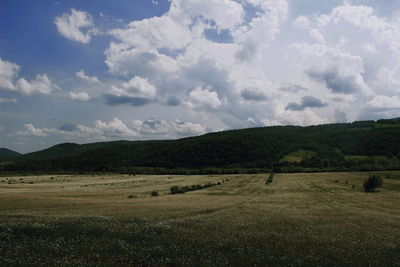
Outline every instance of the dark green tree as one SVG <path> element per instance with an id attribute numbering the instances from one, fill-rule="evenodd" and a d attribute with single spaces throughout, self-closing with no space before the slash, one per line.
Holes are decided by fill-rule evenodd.
<path id="1" fill-rule="evenodd" d="M 363 185 L 364 187 L 365 192 L 373 192 L 376 190 L 374 189 L 383 185 L 383 178 L 382 178 L 378 175 L 370 175 L 368 179 L 365 180 Z"/>

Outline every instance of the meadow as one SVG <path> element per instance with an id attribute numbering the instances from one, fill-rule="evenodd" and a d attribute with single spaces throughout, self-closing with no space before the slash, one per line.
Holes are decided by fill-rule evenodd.
<path id="1" fill-rule="evenodd" d="M 385 184 L 374 193 L 364 193 L 362 183 L 370 173 L 309 173 L 275 174 L 272 182 L 266 184 L 269 174 L 225 175 L 137 175 L 103 174 L 77 175 L 0 176 L 0 266 L 23 265 L 47 266 L 52 265 L 75 266 L 102 265 L 164 265 L 185 266 L 190 265 L 213 266 L 287 265 L 302 266 L 396 266 L 400 265 L 400 172 L 380 172 Z M 170 187 L 178 186 L 204 185 L 208 183 L 216 185 L 180 194 L 170 194 Z"/>

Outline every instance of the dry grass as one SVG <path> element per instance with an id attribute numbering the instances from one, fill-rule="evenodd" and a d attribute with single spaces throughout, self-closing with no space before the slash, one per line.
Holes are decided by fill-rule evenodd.
<path id="1" fill-rule="evenodd" d="M 365 173 L 318 173 L 314 174 L 285 174 L 275 175 L 273 184 L 264 185 L 268 175 L 156 176 L 101 175 L 73 176 L 58 175 L 13 177 L 0 177 L 0 265 L 22 264 L 49 265 L 231 265 L 366 265 L 378 266 L 400 265 L 400 179 L 386 179 L 383 187 L 373 194 L 362 192 L 362 182 L 369 175 Z M 209 182 L 221 182 L 221 185 L 180 195 L 169 195 L 169 188 L 174 185 L 205 184 Z M 150 196 L 153 190 L 160 192 L 158 197 Z M 392 172 L 390 176 L 399 177 L 399 173 Z"/>

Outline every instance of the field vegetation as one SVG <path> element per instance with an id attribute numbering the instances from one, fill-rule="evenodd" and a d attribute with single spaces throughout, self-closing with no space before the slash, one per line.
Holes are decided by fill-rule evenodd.
<path id="1" fill-rule="evenodd" d="M 340 173 L 274 174 L 272 182 L 265 184 L 270 175 L 262 174 L 238 175 L 119 175 L 72 175 L 6 176 L 0 177 L 0 266 L 22 265 L 71 266 L 106 265 L 167 265 L 248 266 L 252 265 L 341 266 L 395 266 L 400 264 L 400 172 L 375 172 L 371 173 Z M 370 175 L 384 176 L 385 184 L 373 193 L 364 193 L 363 182 Z M 181 194 L 171 194 L 171 186 L 186 187 L 209 184 L 217 185 Z"/>

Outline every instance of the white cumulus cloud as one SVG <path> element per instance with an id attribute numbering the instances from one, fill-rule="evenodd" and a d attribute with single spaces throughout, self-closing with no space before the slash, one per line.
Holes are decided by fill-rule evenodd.
<path id="1" fill-rule="evenodd" d="M 79 101 L 86 101 L 90 100 L 90 95 L 89 97 L 88 93 L 84 92 L 70 92 L 69 95 L 71 99 Z"/>
<path id="2" fill-rule="evenodd" d="M 184 122 L 177 120 L 176 121 L 172 123 L 172 126 L 178 135 L 183 136 L 189 136 L 205 134 L 206 132 L 206 130 L 201 124 L 189 122 Z"/>
<path id="3" fill-rule="evenodd" d="M 243 20 L 245 13 L 242 6 L 235 1 L 229 0 L 211 0 L 207 1 L 193 0 L 175 0 L 171 2 L 171 8 L 169 12 L 170 16 L 175 19 L 183 21 L 183 23 L 190 24 L 193 17 L 202 17 L 206 19 L 212 20 L 216 23 L 217 27 L 225 29 L 232 29 L 238 25 L 240 25 Z"/>
<path id="4" fill-rule="evenodd" d="M 83 43 L 85 44 L 90 42 L 91 36 L 95 34 L 97 30 L 93 26 L 93 21 L 92 16 L 88 13 L 84 11 L 80 11 L 75 9 L 71 9 L 70 13 L 66 13 L 54 19 L 55 24 L 59 33 L 65 37 L 71 40 Z"/>
<path id="5" fill-rule="evenodd" d="M 21 67 L 16 64 L 8 61 L 6 61 L 1 58 L 0 59 L 0 88 L 8 89 L 11 90 L 15 90 L 14 80 L 18 75 L 20 68 Z"/>
<path id="6" fill-rule="evenodd" d="M 120 120 L 116 118 L 113 119 L 113 120 L 107 123 L 108 122 L 103 122 L 100 120 L 95 121 L 95 129 L 101 132 L 102 135 L 110 137 L 116 137 L 131 136 L 135 136 L 138 134 L 137 133 L 130 129 Z"/>
<path id="7" fill-rule="evenodd" d="M 203 89 L 200 87 L 198 87 L 189 93 L 189 100 L 188 104 L 193 107 L 201 107 L 215 109 L 221 106 L 221 101 L 219 100 L 217 92 L 214 92 L 208 89 Z"/>
<path id="8" fill-rule="evenodd" d="M 124 83 L 119 87 L 112 85 L 108 93 L 104 95 L 106 102 L 111 105 L 125 104 L 129 104 L 135 106 L 140 106 L 146 104 L 150 102 L 155 98 L 157 91 L 156 87 L 152 84 L 145 78 L 139 76 L 135 76 L 127 82 Z"/>
<path id="9" fill-rule="evenodd" d="M 94 76 L 89 76 L 85 74 L 84 70 L 81 70 L 75 73 L 76 77 L 77 77 L 88 82 L 97 83 L 99 83 L 100 82 L 98 78 Z"/>
<path id="10" fill-rule="evenodd" d="M 50 94 L 53 90 L 54 89 L 59 87 L 53 83 L 48 77 L 47 74 L 38 74 L 34 80 L 30 81 L 29 81 L 24 78 L 19 79 L 16 83 L 16 87 L 19 92 L 26 95 L 31 95 L 35 93 L 46 94 Z"/>
<path id="11" fill-rule="evenodd" d="M 35 79 L 30 81 L 24 78 L 17 79 L 19 75 L 20 66 L 14 63 L 7 61 L 0 59 L 0 89 L 4 89 L 18 92 L 18 93 L 29 96 L 33 94 L 50 94 L 54 90 L 60 88 L 48 78 L 47 74 L 37 74 Z"/>
<path id="12" fill-rule="evenodd" d="M 39 137 L 44 137 L 48 135 L 45 130 L 37 128 L 34 127 L 33 124 L 29 123 L 24 125 L 25 129 L 26 130 L 17 132 L 18 137 L 19 136 L 30 137 L 34 136 Z"/>

